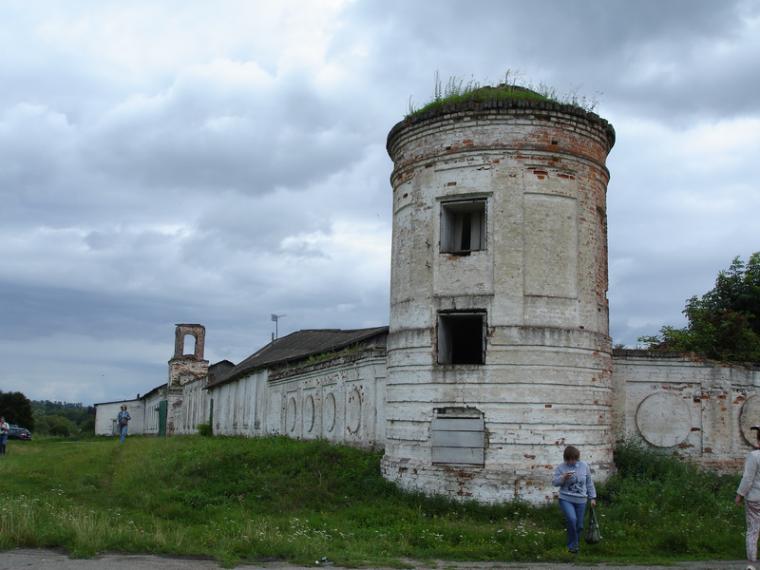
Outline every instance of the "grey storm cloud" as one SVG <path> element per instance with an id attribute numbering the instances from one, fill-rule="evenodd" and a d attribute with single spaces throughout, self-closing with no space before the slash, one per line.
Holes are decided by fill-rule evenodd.
<path id="1" fill-rule="evenodd" d="M 439 70 L 445 82 L 451 75 L 463 79 L 499 81 L 507 70 L 528 82 L 547 83 L 564 95 L 576 94 L 626 107 L 632 111 L 656 114 L 663 120 L 697 113 L 718 116 L 760 110 L 758 98 L 754 96 L 760 77 L 751 71 L 760 57 L 759 6 L 751 1 L 717 3 L 709 0 L 678 0 L 667 2 L 614 0 L 605 2 L 548 0 L 536 2 L 481 1 L 466 11 L 456 2 L 440 2 L 433 11 L 426 4 L 411 4 L 401 1 L 357 3 L 352 8 L 374 34 L 376 55 L 389 54 L 374 60 L 385 77 L 393 76 L 400 69 L 415 68 L 425 74 L 424 96 L 431 92 L 433 70 Z"/>
<path id="2" fill-rule="evenodd" d="M 154 95 L 134 97 L 113 109 L 95 126 L 87 144 L 86 154 L 99 169 L 115 177 L 128 179 L 150 187 L 234 189 L 244 193 L 264 194 L 278 187 L 298 187 L 318 180 L 332 172 L 345 168 L 361 157 L 355 151 L 362 141 L 361 124 L 343 123 L 338 101 L 329 101 L 300 77 L 272 78 L 257 68 L 251 71 L 244 69 L 250 65 L 224 61 L 184 75 L 165 90 Z"/>
<path id="3" fill-rule="evenodd" d="M 86 401 L 115 399 L 143 392 L 164 381 L 176 322 L 201 322 L 207 326 L 207 358 L 239 361 L 270 339 L 270 313 L 285 313 L 280 329 L 374 326 L 388 322 L 391 216 L 390 161 L 385 150 L 385 135 L 412 105 L 420 106 L 432 95 L 434 75 L 497 83 L 508 70 L 524 81 L 599 100 L 598 112 L 614 124 L 618 138 L 608 163 L 612 176 L 608 194 L 611 332 L 614 342 L 632 343 L 667 323 L 680 324 L 684 300 L 711 287 L 715 274 L 735 257 L 760 249 L 754 213 L 760 209 L 760 193 L 750 174 L 760 150 L 757 62 L 760 58 L 760 7 L 752 1 L 496 1 L 416 3 L 398 1 L 252 2 L 232 0 L 214 5 L 198 2 L 4 3 L 0 9 L 0 201 L 0 355 L 7 364 L 0 376 L 0 389 L 23 389 L 31 396 Z"/>

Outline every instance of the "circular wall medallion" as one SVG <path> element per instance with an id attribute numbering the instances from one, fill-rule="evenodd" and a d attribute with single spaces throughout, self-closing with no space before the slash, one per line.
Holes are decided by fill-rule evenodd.
<path id="1" fill-rule="evenodd" d="M 303 411 L 304 431 L 307 433 L 311 433 L 314 427 L 315 413 L 315 408 L 313 396 L 309 395 L 306 399 L 303 406 Z"/>
<path id="2" fill-rule="evenodd" d="M 641 435 L 647 442 L 656 447 L 673 447 L 683 442 L 688 436 L 692 427 L 690 405 L 684 398 L 667 392 L 657 392 L 645 398 L 639 405 L 635 416 L 636 424 Z"/>
<path id="3" fill-rule="evenodd" d="M 296 413 L 297 407 L 295 397 L 290 397 L 288 401 L 286 413 L 286 422 L 287 428 L 290 433 L 294 432 L 296 427 Z"/>
<path id="4" fill-rule="evenodd" d="M 757 441 L 757 434 L 750 429 L 752 425 L 760 425 L 760 396 L 756 395 L 750 395 L 742 406 L 740 414 L 740 428 L 743 436 L 749 445 L 754 445 Z"/>
<path id="5" fill-rule="evenodd" d="M 330 393 L 324 398 L 323 417 L 323 421 L 326 432 L 330 433 L 335 429 L 336 415 L 336 403 L 334 394 Z"/>
<path id="6" fill-rule="evenodd" d="M 350 392 L 347 400 L 346 419 L 346 424 L 348 431 L 354 434 L 358 432 L 361 424 L 361 403 L 362 405 L 361 396 L 358 388 L 354 387 Z"/>

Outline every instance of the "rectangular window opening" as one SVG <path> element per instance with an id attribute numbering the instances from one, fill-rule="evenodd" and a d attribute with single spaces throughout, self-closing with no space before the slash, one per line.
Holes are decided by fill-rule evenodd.
<path id="1" fill-rule="evenodd" d="M 461 312 L 459 313 L 440 313 L 438 319 L 438 364 L 485 364 L 485 312 Z"/>
<path id="2" fill-rule="evenodd" d="M 473 251 L 486 250 L 485 228 L 486 224 L 486 199 L 451 202 L 445 202 L 441 204 L 441 231 L 440 248 L 442 253 L 467 254 Z"/>

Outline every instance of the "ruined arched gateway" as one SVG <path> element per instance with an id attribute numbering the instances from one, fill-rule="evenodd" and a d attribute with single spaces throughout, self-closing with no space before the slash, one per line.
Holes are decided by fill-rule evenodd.
<path id="1" fill-rule="evenodd" d="M 393 234 L 390 327 L 344 330 L 325 329 L 296 331 L 263 347 L 237 365 L 224 360 L 209 366 L 203 355 L 204 329 L 200 324 L 177 324 L 175 354 L 169 362 L 169 382 L 133 400 L 97 404 L 96 433 L 111 434 L 118 405 L 128 404 L 132 418 L 130 433 L 194 433 L 199 423 L 210 423 L 217 434 L 256 436 L 277 434 L 385 449 L 383 474 L 408 489 L 491 502 L 517 497 L 537 504 L 553 498 L 550 475 L 566 443 L 579 446 L 599 480 L 610 474 L 613 441 L 628 437 L 719 469 L 737 469 L 748 449 L 749 427 L 760 422 L 760 372 L 757 367 L 735 367 L 695 361 L 681 355 L 652 355 L 636 351 L 611 351 L 608 333 L 606 219 L 607 155 L 614 142 L 614 131 L 606 121 L 577 107 L 544 100 L 527 90 L 509 88 L 508 98 L 494 98 L 488 88 L 462 103 L 448 104 L 410 116 L 390 130 L 388 150 L 393 161 Z"/>

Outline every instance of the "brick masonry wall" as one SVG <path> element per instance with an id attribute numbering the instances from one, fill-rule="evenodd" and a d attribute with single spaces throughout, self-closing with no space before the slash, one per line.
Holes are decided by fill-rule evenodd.
<path id="1" fill-rule="evenodd" d="M 724 472 L 738 472 L 756 437 L 749 427 L 760 424 L 760 367 L 731 366 L 696 360 L 683 356 L 661 356 L 635 351 L 620 351 L 613 359 L 613 381 L 616 386 L 615 412 L 618 439 L 631 438 L 651 448 L 691 460 L 705 467 Z"/>
<path id="2" fill-rule="evenodd" d="M 606 123 L 553 106 L 538 108 L 511 108 L 482 111 L 454 111 L 393 128 L 387 145 L 393 161 L 393 233 L 390 324 L 386 410 L 386 455 L 382 466 L 386 477 L 407 488 L 490 502 L 519 498 L 535 502 L 549 501 L 554 493 L 549 480 L 566 444 L 577 444 L 601 479 L 611 471 L 613 437 L 611 367 L 607 309 L 606 156 L 612 143 Z M 438 408 L 471 406 L 484 414 L 485 432 L 485 466 L 432 464 L 430 426 Z M 487 314 L 486 357 L 484 365 L 442 365 L 437 363 L 438 311 L 483 309 Z M 451 199 L 484 199 L 486 203 L 486 249 L 465 256 L 441 253 L 441 204 Z"/>

